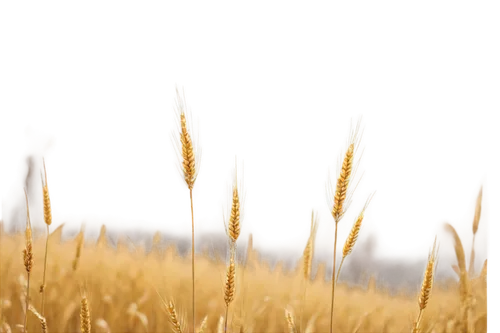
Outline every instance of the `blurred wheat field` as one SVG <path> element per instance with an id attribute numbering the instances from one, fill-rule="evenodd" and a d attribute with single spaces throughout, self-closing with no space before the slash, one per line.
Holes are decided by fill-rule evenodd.
<path id="1" fill-rule="evenodd" d="M 45 315 L 49 332 L 80 332 L 80 304 L 82 287 L 87 291 L 93 332 L 169 332 L 173 331 L 160 297 L 174 301 L 179 317 L 187 332 L 190 304 L 190 255 L 183 257 L 178 255 L 174 245 L 163 248 L 156 244 L 148 254 L 140 245 L 131 250 L 125 243 L 119 243 L 116 248 L 107 245 L 102 234 L 97 243 L 85 242 L 75 271 L 73 265 L 80 237 L 62 242 L 60 228 L 50 235 L 47 271 Z M 285 308 L 291 312 L 298 328 L 302 311 L 302 332 L 327 332 L 329 328 L 330 282 L 322 270 L 311 279 L 302 310 L 302 290 L 303 274 L 299 264 L 294 271 L 284 272 L 279 264 L 271 271 L 269 265 L 260 261 L 257 252 L 248 248 L 248 259 L 237 263 L 236 292 L 228 320 L 228 332 L 288 332 L 289 328 L 285 317 Z M 350 288 L 340 282 L 336 299 L 334 328 L 335 332 L 410 332 L 417 313 L 417 293 L 392 296 L 372 285 L 368 288 Z M 2 233 L 0 246 L 0 325 L 2 332 L 17 332 L 16 325 L 23 323 L 26 276 L 21 258 L 25 236 Z M 226 263 L 224 258 L 212 259 L 206 254 L 196 254 L 196 308 L 197 328 L 206 315 L 206 332 L 219 332 L 219 319 L 224 315 L 223 287 Z M 445 285 L 437 285 L 433 291 L 421 325 L 422 332 L 460 332 L 461 322 L 459 283 Z M 486 278 L 479 275 L 470 282 L 473 298 L 473 327 L 475 332 L 486 332 Z M 34 240 L 33 251 L 35 255 L 30 300 L 35 307 L 40 307 L 41 298 L 37 288 L 42 279 L 43 265 L 37 265 L 44 253 L 45 239 L 43 234 Z M 40 321 L 30 312 L 27 332 L 41 332 Z"/>

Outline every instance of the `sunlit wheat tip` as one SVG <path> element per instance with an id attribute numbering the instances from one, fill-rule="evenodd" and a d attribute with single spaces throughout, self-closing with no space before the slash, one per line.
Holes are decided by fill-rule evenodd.
<path id="1" fill-rule="evenodd" d="M 48 187 L 47 180 L 47 175 L 45 166 L 45 162 L 43 161 L 44 172 L 44 176 L 42 176 L 43 201 L 44 219 L 45 223 L 50 226 L 52 222 L 51 205 Z"/>

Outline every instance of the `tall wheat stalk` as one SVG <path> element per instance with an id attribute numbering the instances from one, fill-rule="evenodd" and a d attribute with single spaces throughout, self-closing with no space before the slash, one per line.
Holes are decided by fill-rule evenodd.
<path id="1" fill-rule="evenodd" d="M 26 296 L 25 313 L 24 324 L 23 328 L 25 333 L 27 333 L 27 325 L 28 321 L 27 321 L 29 305 L 30 277 L 34 262 L 34 258 L 32 244 L 32 231 L 30 219 L 29 209 L 28 196 L 25 188 L 26 207 L 27 211 L 27 217 L 25 235 L 25 239 L 26 245 L 23 251 L 23 260 L 24 264 L 27 274 L 27 283 Z"/>
<path id="2" fill-rule="evenodd" d="M 201 137 L 201 131 L 200 118 L 193 116 L 192 106 L 188 103 L 184 86 L 177 83 L 175 83 L 172 105 L 173 125 L 168 136 L 174 159 L 173 164 L 177 177 L 188 197 L 188 209 L 189 221 L 191 225 L 191 269 L 192 291 L 192 307 L 193 313 L 192 332 L 195 331 L 196 320 L 195 285 L 194 287 L 195 273 L 195 264 L 194 260 L 195 252 L 196 203 L 196 198 L 198 194 L 198 179 L 201 172 L 203 157 L 203 143 Z"/>
<path id="3" fill-rule="evenodd" d="M 232 200 L 228 224 L 226 230 L 229 239 L 230 249 L 230 261 L 227 268 L 224 295 L 224 300 L 226 306 L 224 328 L 224 332 L 227 332 L 227 323 L 229 307 L 234 298 L 235 291 L 236 255 L 236 242 L 240 234 L 241 227 L 240 224 L 241 220 L 240 203 L 240 196 L 238 188 L 237 171 L 237 167 L 235 164 L 235 173 L 234 182 L 232 188 Z"/>
<path id="4" fill-rule="evenodd" d="M 50 233 L 49 228 L 52 222 L 51 206 L 50 199 L 47 182 L 47 176 L 45 163 L 43 159 L 44 175 L 42 178 L 43 202 L 44 220 L 47 230 L 44 264 L 43 279 L 42 283 L 40 286 L 40 293 L 42 294 L 41 307 L 41 315 L 44 316 L 45 294 L 45 287 L 46 277 L 47 263 L 48 249 L 49 237 Z"/>
<path id="5" fill-rule="evenodd" d="M 348 142 L 347 150 L 343 158 L 340 172 L 336 184 L 335 190 L 333 196 L 333 205 L 331 213 L 335 222 L 334 246 L 333 257 L 332 290 L 330 316 L 330 333 L 333 333 L 333 319 L 334 309 L 335 289 L 336 281 L 335 277 L 336 273 L 336 255 L 338 224 L 344 215 L 350 204 L 353 191 L 353 187 L 351 181 L 356 169 L 357 165 L 354 160 L 354 156 L 357 150 L 359 144 L 360 138 L 358 137 L 359 133 L 360 121 L 358 121 L 357 125 L 353 130 L 351 127 L 351 133 Z"/>

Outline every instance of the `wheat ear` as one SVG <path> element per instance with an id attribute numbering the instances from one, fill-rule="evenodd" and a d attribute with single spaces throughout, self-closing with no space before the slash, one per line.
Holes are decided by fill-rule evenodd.
<path id="1" fill-rule="evenodd" d="M 34 262 L 34 258 L 32 244 L 32 231 L 30 219 L 29 208 L 28 197 L 26 189 L 23 191 L 25 192 L 27 215 L 25 235 L 25 239 L 26 245 L 23 251 L 23 260 L 24 264 L 27 274 L 27 281 L 26 300 L 25 309 L 24 328 L 24 332 L 27 333 L 27 323 L 28 323 L 27 319 L 29 304 L 30 277 Z"/>
<path id="2" fill-rule="evenodd" d="M 169 302 L 166 306 L 167 311 L 169 316 L 169 320 L 175 333 L 182 333 L 181 323 L 180 322 L 173 301 L 169 301 Z"/>
<path id="3" fill-rule="evenodd" d="M 336 274 L 336 284 L 340 275 L 341 269 L 344 261 L 347 256 L 352 253 L 353 248 L 357 240 L 362 223 L 364 219 L 364 215 L 365 211 L 372 199 L 374 194 L 371 194 L 367 200 L 363 208 L 356 219 L 346 240 L 344 244 L 343 251 L 343 256 L 338 270 Z"/>
<path id="4" fill-rule="evenodd" d="M 85 294 L 82 296 L 81 303 L 80 317 L 81 331 L 83 333 L 90 333 L 91 331 L 91 321 L 90 306 L 89 306 L 87 297 Z"/>
<path id="5" fill-rule="evenodd" d="M 427 306 L 428 300 L 429 300 L 432 289 L 435 272 L 436 262 L 437 264 L 437 259 L 436 238 L 435 238 L 433 247 L 431 252 L 428 257 L 428 260 L 424 276 L 418 301 L 419 305 L 419 313 L 413 327 L 413 333 L 417 333 L 420 332 L 420 328 L 419 328 L 424 310 Z"/>
<path id="6" fill-rule="evenodd" d="M 45 295 L 45 287 L 47 264 L 48 249 L 49 237 L 50 233 L 49 228 L 52 222 L 51 205 L 48 187 L 47 180 L 47 176 L 45 162 L 43 159 L 44 176 L 42 176 L 43 203 L 44 219 L 46 225 L 47 233 L 45 251 L 44 265 L 43 278 L 42 284 L 40 286 L 40 293 L 42 294 L 41 307 L 41 312 L 42 316 L 44 315 Z"/>
<path id="7" fill-rule="evenodd" d="M 224 328 L 224 332 L 227 332 L 227 322 L 229 305 L 233 301 L 235 292 L 235 252 L 231 249 L 231 255 L 230 262 L 227 268 L 225 283 L 224 295 L 224 299 L 226 307 L 225 319 Z"/>
<path id="8" fill-rule="evenodd" d="M 460 275 L 459 283 L 460 289 L 460 296 L 462 312 L 462 326 L 465 331 L 470 332 L 472 323 L 471 318 L 471 298 L 470 283 L 468 273 L 466 267 L 465 255 L 461 240 L 453 226 L 447 223 L 446 222 L 445 228 L 452 236 L 454 240 L 455 246 L 455 253 L 457 258 Z"/>
<path id="9" fill-rule="evenodd" d="M 285 318 L 287 322 L 289 330 L 290 333 L 296 333 L 297 331 L 293 315 L 291 312 L 286 309 L 285 310 Z"/>
<path id="10" fill-rule="evenodd" d="M 308 281 L 309 283 L 312 268 L 312 264 L 314 252 L 315 239 L 317 231 L 318 224 L 317 217 L 314 211 L 312 211 L 311 218 L 311 225 L 310 234 L 305 248 L 303 254 L 303 274 L 304 278 L 303 282 L 304 286 L 303 289 L 302 302 L 299 325 L 302 332 L 302 328 L 303 316 L 304 310 L 306 297 L 307 287 Z"/>
<path id="11" fill-rule="evenodd" d="M 483 208 L 483 203 L 488 197 L 488 193 L 486 187 L 486 182 L 487 178 L 485 177 L 479 181 L 479 182 L 470 201 L 469 216 L 469 220 L 472 228 L 471 239 L 471 246 L 469 268 L 469 272 L 472 274 L 474 271 L 474 260 L 476 257 L 476 247 L 477 237 L 479 230 L 479 225 L 481 222 L 481 216 Z"/>
<path id="12" fill-rule="evenodd" d="M 217 333 L 224 333 L 224 320 L 223 316 L 220 316 L 217 327 Z"/>
<path id="13" fill-rule="evenodd" d="M 191 226 L 191 271 L 192 293 L 192 313 L 193 317 L 192 326 L 192 331 L 195 332 L 196 314 L 195 289 L 194 285 L 195 273 L 195 265 L 194 261 L 195 247 L 194 239 L 196 223 L 196 199 L 198 191 L 198 179 L 201 172 L 203 157 L 203 146 L 201 136 L 201 131 L 200 118 L 193 116 L 192 106 L 188 103 L 184 86 L 175 82 L 174 93 L 174 97 L 172 101 L 173 128 L 169 131 L 169 140 L 174 158 L 173 164 L 175 172 L 184 190 L 188 195 L 188 202 L 189 218 Z"/>
<path id="14" fill-rule="evenodd" d="M 333 251 L 332 284 L 332 294 L 330 310 L 330 333 L 333 333 L 333 308 L 335 297 L 335 287 L 337 259 L 337 253 L 339 224 L 347 213 L 350 211 L 354 203 L 354 197 L 358 192 L 365 175 L 362 163 L 365 147 L 363 143 L 363 139 L 365 127 L 361 113 L 355 118 L 351 117 L 348 131 L 345 137 L 344 143 L 334 161 L 332 166 L 327 168 L 326 173 L 326 178 L 323 185 L 326 206 L 334 219 L 333 234 L 334 232 Z"/>
<path id="15" fill-rule="evenodd" d="M 200 325 L 197 331 L 197 333 L 204 333 L 207 328 L 207 326 L 208 316 L 205 316 Z"/>
<path id="16" fill-rule="evenodd" d="M 76 271 L 80 257 L 81 257 L 81 251 L 83 246 L 84 240 L 84 232 L 85 228 L 86 227 L 82 226 L 81 230 L 77 236 L 76 242 L 77 241 L 75 257 L 72 264 L 73 271 Z"/>
<path id="17" fill-rule="evenodd" d="M 47 325 L 46 318 L 39 313 L 38 312 L 34 307 L 30 305 L 29 308 L 30 311 L 39 319 L 43 333 L 47 333 L 48 331 Z"/>

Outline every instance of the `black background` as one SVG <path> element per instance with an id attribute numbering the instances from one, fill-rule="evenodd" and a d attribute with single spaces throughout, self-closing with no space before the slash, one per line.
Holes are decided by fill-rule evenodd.
<path id="1" fill-rule="evenodd" d="M 319 200 L 320 170 L 328 165 L 329 155 L 344 136 L 344 112 L 368 112 L 369 153 L 368 180 L 369 184 L 384 184 L 384 200 L 376 203 L 376 223 L 383 224 L 385 241 L 395 248 L 413 248 L 429 237 L 438 216 L 462 216 L 474 184 L 486 171 L 489 175 L 488 188 L 491 201 L 496 199 L 498 177 L 495 166 L 497 124 L 494 119 L 493 88 L 473 74 L 436 73 L 428 74 L 405 73 L 368 80 L 354 77 L 350 83 L 332 79 L 303 79 L 290 75 L 262 77 L 202 75 L 168 72 L 169 77 L 148 71 L 93 70 L 87 68 L 75 73 L 62 74 L 48 81 L 36 79 L 11 85 L 6 93 L 12 101 L 3 109 L 2 144 L 0 148 L 0 192 L 5 193 L 16 172 L 16 153 L 24 150 L 24 122 L 29 119 L 38 134 L 55 127 L 57 137 L 64 136 L 64 144 L 56 146 L 56 159 L 49 160 L 49 167 L 56 167 L 57 208 L 96 208 L 98 213 L 119 216 L 156 216 L 163 223 L 180 223 L 183 213 L 183 194 L 176 191 L 176 178 L 167 176 L 168 131 L 171 97 L 167 97 L 168 80 L 184 80 L 193 90 L 192 104 L 200 105 L 202 126 L 209 129 L 209 175 L 200 179 L 201 205 L 200 216 L 215 216 L 217 199 L 216 185 L 224 182 L 224 170 L 233 152 L 249 152 L 249 218 L 268 239 L 286 240 L 291 232 L 303 232 L 304 200 Z"/>

